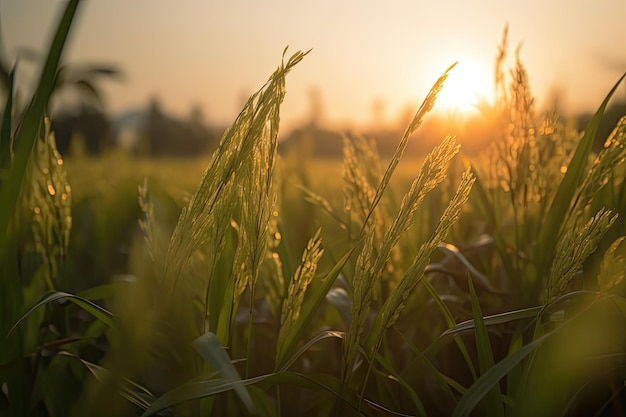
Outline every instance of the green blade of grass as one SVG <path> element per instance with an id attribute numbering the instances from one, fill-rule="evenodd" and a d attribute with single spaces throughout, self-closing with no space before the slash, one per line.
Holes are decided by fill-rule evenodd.
<path id="1" fill-rule="evenodd" d="M 528 355 L 548 339 L 555 332 L 551 332 L 524 346 L 504 359 L 484 373 L 468 390 L 460 400 L 455 409 L 452 417 L 463 417 L 470 416 L 471 413 L 481 400 L 492 390 L 494 386 Z"/>
<path id="2" fill-rule="evenodd" d="M 490 369 L 494 367 L 495 363 L 487 329 L 483 319 L 482 312 L 478 298 L 471 278 L 468 278 L 468 282 L 472 309 L 472 314 L 475 325 L 475 340 L 477 351 L 480 372 L 482 376 Z M 504 410 L 500 399 L 501 393 L 499 385 L 496 383 L 486 396 L 484 405 L 486 414 L 490 416 L 499 416 L 504 417 Z"/>
<path id="3" fill-rule="evenodd" d="M 295 363 L 297 359 L 301 356 L 310 348 L 315 344 L 320 341 L 329 338 L 334 338 L 343 339 L 343 333 L 335 331 L 324 331 L 313 338 L 307 342 L 301 347 L 288 359 L 284 363 L 279 370 L 279 372 L 285 372 Z"/>
<path id="4" fill-rule="evenodd" d="M 273 374 L 269 374 L 243 380 L 236 381 L 229 381 L 223 378 L 200 381 L 195 381 L 183 384 L 162 395 L 154 401 L 151 405 L 141 416 L 146 417 L 154 415 L 159 412 L 182 402 L 197 399 L 208 397 L 221 393 L 236 389 L 237 386 L 244 387 L 247 385 L 258 383 L 270 377 Z"/>
<path id="5" fill-rule="evenodd" d="M 561 309 L 574 299 L 582 297 L 592 298 L 598 295 L 598 292 L 584 291 L 577 291 L 565 294 L 554 301 L 551 304 L 526 308 L 483 317 L 483 323 L 487 326 L 497 325 L 521 320 L 530 319 L 537 320 L 538 317 Z M 429 357 L 434 357 L 444 346 L 452 341 L 456 337 L 468 333 L 473 332 L 476 326 L 475 321 L 471 319 L 458 324 L 444 331 L 435 342 L 426 349 L 424 353 Z"/>
<path id="6" fill-rule="evenodd" d="M 147 410 L 155 400 L 154 395 L 144 387 L 124 377 L 119 387 L 120 395 L 135 405 L 143 410 Z M 67 356 L 79 360 L 99 382 L 106 381 L 110 374 L 109 370 L 100 366 L 85 360 L 75 355 L 68 352 L 60 352 L 60 355 Z"/>
<path id="7" fill-rule="evenodd" d="M 427 413 L 421 400 L 419 396 L 415 391 L 413 387 L 394 369 L 388 359 L 379 354 L 377 354 L 375 358 L 376 360 L 402 387 L 411 400 L 418 413 L 417 415 L 426 417 Z"/>
<path id="8" fill-rule="evenodd" d="M 338 378 L 328 374 L 304 374 L 293 372 L 285 372 L 271 375 L 263 381 L 262 385 L 269 383 L 273 385 L 278 384 L 285 384 L 295 386 L 299 386 L 315 390 L 322 389 L 332 394 L 338 398 L 341 397 L 342 401 L 351 408 L 356 411 L 358 410 L 359 399 L 356 392 L 352 389 L 342 384 Z M 398 416 L 405 416 L 407 415 L 390 410 L 375 402 L 364 398 L 363 401 L 369 407 L 361 409 L 361 415 L 368 416 L 379 416 L 383 415 Z"/>
<path id="9" fill-rule="evenodd" d="M 482 184 L 477 170 L 473 168 L 472 170 L 474 173 L 476 179 L 474 185 L 476 192 L 478 208 L 482 211 L 483 217 L 491 229 L 491 235 L 494 241 L 495 246 L 504 268 L 509 277 L 514 277 L 516 276 L 512 260 L 503 237 L 500 232 L 500 226 L 496 215 L 496 211 L 490 202 L 486 191 Z"/>
<path id="10" fill-rule="evenodd" d="M 480 287 L 484 288 L 488 290 L 493 293 L 498 293 L 499 291 L 491 285 L 490 279 L 475 268 L 472 264 L 459 249 L 455 246 L 451 244 L 447 243 L 442 243 L 438 245 L 438 249 L 448 255 L 452 256 L 462 263 L 467 269 L 471 275 L 471 279 L 476 279 Z"/>
<path id="11" fill-rule="evenodd" d="M 112 284 L 103 284 L 92 287 L 80 292 L 78 296 L 89 301 L 100 300 L 114 297 L 115 291 L 115 286 Z"/>
<path id="12" fill-rule="evenodd" d="M 547 275 L 550 265 L 562 226 L 566 220 L 566 214 L 571 205 L 575 193 L 584 174 L 584 169 L 594 142 L 599 125 L 609 101 L 626 75 L 625 72 L 619 79 L 607 95 L 587 126 L 583 137 L 579 143 L 562 180 L 557 190 L 551 206 L 539 234 L 535 252 L 537 272 L 539 276 Z"/>
<path id="13" fill-rule="evenodd" d="M 22 181 L 26 172 L 31 153 L 37 138 L 37 134 L 45 114 L 47 104 L 54 89 L 57 70 L 60 60 L 71 26 L 76 11 L 80 0 L 70 0 L 67 5 L 59 23 L 36 89 L 36 93 L 27 109 L 15 139 L 15 153 L 8 176 L 10 180 L 3 183 L 0 192 L 0 232 L 0 236 L 6 236 L 17 205 Z M 4 253 L 7 243 L 7 239 L 0 239 L 0 254 Z"/>
<path id="14" fill-rule="evenodd" d="M 255 415 L 255 408 L 254 403 L 251 398 L 245 387 L 241 382 L 241 378 L 232 363 L 230 358 L 215 334 L 208 332 L 196 339 L 193 343 L 193 347 L 202 357 L 209 364 L 223 376 L 226 381 L 233 384 L 233 388 L 250 413 Z"/>
<path id="15" fill-rule="evenodd" d="M 248 390 L 256 405 L 257 411 L 259 417 L 278 417 L 279 415 L 276 408 L 267 392 L 253 385 L 248 386 Z"/>
<path id="16" fill-rule="evenodd" d="M 88 300 L 73 294 L 57 291 L 49 293 L 41 300 L 20 317 L 12 327 L 10 328 L 5 337 L 7 337 L 25 320 L 32 314 L 43 306 L 60 299 L 65 299 L 75 304 L 112 328 L 114 328 L 113 315 L 112 313 L 100 306 Z"/>
<path id="17" fill-rule="evenodd" d="M 523 375 L 524 371 L 521 363 L 519 364 L 509 371 L 506 376 L 506 393 L 507 397 L 513 396 L 517 393 L 521 383 L 523 382 Z M 508 354 L 511 354 L 523 347 L 524 341 L 524 327 L 522 323 L 518 323 L 511 338 L 508 349 Z"/>
<path id="18" fill-rule="evenodd" d="M 452 314 L 428 279 L 421 280 L 435 301 L 440 310 L 443 315 L 447 325 L 450 329 L 457 325 Z M 459 337 L 455 336 L 454 339 L 465 360 L 474 380 L 478 377 L 474 366 L 466 346 L 462 339 Z M 429 351 L 428 349 L 425 354 Z"/>
<path id="19" fill-rule="evenodd" d="M 501 313 L 484 317 L 483 318 L 483 323 L 487 326 L 496 325 L 520 320 L 533 318 L 545 308 L 544 306 L 537 306 L 528 308 Z M 436 343 L 441 343 L 441 345 L 445 345 L 455 337 L 475 330 L 475 321 L 471 319 L 458 324 L 442 333 L 439 339 Z M 436 353 L 439 349 L 434 349 Z"/>
<path id="20" fill-rule="evenodd" d="M 450 388 L 451 386 L 463 389 L 459 384 L 454 382 L 451 385 L 451 380 L 439 371 L 429 358 L 421 351 L 401 332 L 394 327 L 398 335 L 403 339 L 404 343 L 408 346 L 415 356 L 415 359 L 420 367 L 429 371 L 436 379 L 438 381 L 443 393 L 447 395 L 449 400 L 453 402 L 457 402 L 455 396 Z M 404 368 L 402 374 L 404 374 L 412 368 L 409 366 Z"/>
<path id="21" fill-rule="evenodd" d="M 594 299 L 580 311 L 543 336 L 537 337 L 531 342 L 523 346 L 511 353 L 505 358 L 486 371 L 467 391 L 463 396 L 457 405 L 452 416 L 455 417 L 462 417 L 469 416 L 474 409 L 478 404 L 493 388 L 503 378 L 509 375 L 512 370 L 525 358 L 550 338 L 577 318 L 580 317 L 594 305 L 606 299 L 604 298 L 598 298 L 599 293 L 584 292 L 580 291 L 573 294 L 577 297 L 581 295 L 595 295 Z M 568 301 L 571 297 L 566 295 L 555 301 L 545 308 L 546 310 L 552 307 Z M 539 320 L 539 316 L 546 312 L 542 311 L 537 314 L 537 320 Z"/>

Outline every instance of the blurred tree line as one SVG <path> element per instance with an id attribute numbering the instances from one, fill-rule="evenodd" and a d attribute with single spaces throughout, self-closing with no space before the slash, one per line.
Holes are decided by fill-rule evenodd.
<path id="1" fill-rule="evenodd" d="M 484 149 L 498 137 L 494 121 L 477 114 L 461 122 L 436 115 L 429 115 L 408 145 L 406 150 L 406 154 L 423 155 L 448 134 L 456 134 L 466 153 L 474 154 Z M 354 133 L 325 128 L 316 123 L 309 122 L 294 130 L 283 139 L 279 149 L 283 152 L 291 152 L 325 158 L 342 156 L 342 143 L 344 135 L 350 135 Z M 388 157 L 392 155 L 406 125 L 400 123 L 391 127 L 371 127 L 358 133 L 375 140 L 380 156 Z M 625 101 L 613 102 L 608 106 L 600 123 L 594 144 L 594 150 L 600 150 L 621 117 L 626 116 L 626 105 Z M 569 117 L 561 115 L 561 119 L 572 120 L 579 131 L 583 131 L 593 116 L 592 112 L 586 112 Z"/>
<path id="2" fill-rule="evenodd" d="M 163 112 L 157 100 L 153 99 L 151 103 L 135 117 L 131 125 L 119 123 L 119 119 L 113 119 L 105 113 L 99 83 L 102 79 L 119 80 L 123 78 L 123 72 L 114 65 L 99 63 L 86 63 L 84 64 L 62 64 L 57 70 L 53 96 L 51 102 L 51 125 L 54 132 L 58 150 L 63 155 L 68 155 L 70 149 L 75 148 L 90 156 L 97 156 L 116 147 L 124 147 L 132 154 L 144 156 L 189 156 L 204 152 L 209 152 L 216 147 L 225 128 L 204 125 L 201 107 L 194 107 L 188 120 L 175 118 Z M 10 91 L 10 81 L 18 67 L 9 63 L 13 61 L 5 49 L 2 35 L 0 32 L 0 102 L 5 102 L 6 94 L 14 94 L 17 103 L 21 95 L 21 91 Z M 27 66 L 31 64 L 39 64 L 44 57 L 36 51 L 21 47 L 17 53 L 15 61 L 21 61 Z M 18 102 L 15 116 L 25 110 Z"/>
<path id="3" fill-rule="evenodd" d="M 153 100 L 145 111 L 137 115 L 131 125 L 114 122 L 99 107 L 83 104 L 77 109 L 60 113 L 52 117 L 52 125 L 60 154 L 67 155 L 78 140 L 86 155 L 97 156 L 106 151 L 118 147 L 124 148 L 134 155 L 155 157 L 172 156 L 191 156 L 212 151 L 216 148 L 225 128 L 205 124 L 199 106 L 193 109 L 188 119 L 179 119 L 166 114 L 157 100 Z M 280 143 L 281 152 L 292 152 L 326 158 L 341 157 L 344 132 L 323 127 L 316 123 L 308 122 L 288 133 Z M 487 120 L 482 120 L 478 117 L 468 120 L 454 131 L 462 142 L 465 150 L 471 153 L 479 151 L 488 145 L 494 137 L 492 127 Z M 415 140 L 411 142 L 407 152 L 418 154 L 431 147 L 433 140 L 439 140 L 450 131 L 450 126 L 435 117 L 424 123 Z M 609 105 L 599 127 L 594 148 L 600 149 L 619 119 L 626 114 L 626 103 L 620 102 Z M 381 155 L 387 156 L 393 153 L 397 139 L 402 134 L 402 130 L 392 128 L 371 130 L 363 133 L 375 140 Z M 583 130 L 592 117 L 592 113 L 581 113 L 574 118 L 579 130 Z"/>
<path id="4" fill-rule="evenodd" d="M 188 118 L 177 118 L 165 113 L 157 99 L 152 99 L 146 109 L 114 119 L 105 113 L 97 82 L 102 79 L 123 79 L 121 71 L 111 64 L 62 65 L 58 70 L 54 96 L 68 89 L 78 93 L 78 106 L 55 106 L 62 108 L 51 116 L 52 127 L 60 154 L 67 155 L 72 147 L 78 148 L 87 155 L 97 156 L 111 149 L 121 147 L 133 155 L 157 157 L 168 156 L 189 156 L 210 152 L 216 148 L 225 128 L 205 123 L 202 110 L 199 106 L 193 107 Z M 313 86 L 309 92 L 309 115 L 306 121 L 281 138 L 280 151 L 329 158 L 341 158 L 344 135 L 352 133 L 329 127 L 325 120 L 325 107 L 319 90 Z M 422 154 L 433 148 L 446 134 L 455 133 L 466 152 L 476 153 L 496 139 L 493 122 L 477 114 L 457 125 L 456 121 L 430 115 L 416 134 L 416 138 L 408 143 L 407 153 Z M 398 139 L 402 134 L 415 109 L 408 109 L 393 126 L 385 125 L 383 120 L 384 103 L 375 100 L 373 104 L 372 124 L 368 127 L 358 128 L 358 132 L 374 140 L 382 157 L 392 155 Z M 600 149 L 619 119 L 626 114 L 626 100 L 615 100 L 606 110 L 598 130 L 594 148 Z M 12 68 L 0 34 L 0 98 L 7 94 Z M 588 111 L 572 118 L 581 132 L 594 115 Z M 18 57 L 27 62 L 34 62 L 41 58 L 37 52 L 22 48 Z M 555 111 L 561 110 L 555 101 Z"/>
<path id="5" fill-rule="evenodd" d="M 204 125 L 201 108 L 195 106 L 189 119 L 179 119 L 164 113 L 158 101 L 154 98 L 147 109 L 113 120 L 98 107 L 89 105 L 83 103 L 77 110 L 66 110 L 52 116 L 52 130 L 54 131 L 58 149 L 61 154 L 67 155 L 72 147 L 81 147 L 86 155 L 97 156 L 106 151 L 120 146 L 134 155 L 158 157 L 167 156 L 191 156 L 210 151 L 216 147 L 224 129 L 220 127 Z"/>
<path id="6" fill-rule="evenodd" d="M 82 105 L 77 112 L 65 112 L 51 118 L 51 123 L 52 129 L 55 133 L 57 148 L 62 155 L 68 155 L 73 141 L 81 140 L 87 154 L 94 156 L 98 155 L 106 149 L 114 146 L 113 138 L 111 130 L 111 124 L 107 116 L 96 107 L 86 105 Z"/>
<path id="7" fill-rule="evenodd" d="M 372 103 L 371 122 L 366 126 L 358 127 L 356 132 L 352 132 L 348 129 L 330 128 L 325 118 L 326 111 L 320 90 L 313 88 L 309 91 L 309 107 L 308 114 L 303 123 L 284 136 L 279 145 L 279 152 L 284 153 L 312 156 L 323 158 L 340 158 L 342 154 L 344 137 L 358 134 L 371 139 L 376 143 L 379 154 L 384 157 L 390 157 L 394 153 L 399 139 L 410 122 L 415 111 L 413 106 L 405 107 L 395 122 L 387 123 L 384 116 L 384 102 L 376 98 Z M 415 155 L 425 155 L 448 134 L 455 134 L 465 153 L 476 154 L 498 139 L 498 122 L 487 106 L 479 112 L 471 116 L 455 114 L 444 115 L 435 113 L 429 114 L 408 144 L 405 153 Z M 626 99 L 617 97 L 608 106 L 600 123 L 594 144 L 594 150 L 600 150 L 621 117 L 626 115 Z M 562 98 L 557 92 L 556 97 L 541 110 L 556 113 L 560 119 L 573 122 L 579 131 L 583 131 L 593 116 L 591 111 L 568 116 L 561 105 Z"/>
<path id="8" fill-rule="evenodd" d="M 123 148 L 133 155 L 154 157 L 173 156 L 190 156 L 214 151 L 224 131 L 224 127 L 206 124 L 201 107 L 195 105 L 187 118 L 176 118 L 166 113 L 157 99 L 152 99 L 147 108 L 113 120 L 102 111 L 102 106 L 83 102 L 77 109 L 60 112 L 52 117 L 52 127 L 55 133 L 58 148 L 61 154 L 68 154 L 73 142 L 82 142 L 79 146 L 87 155 L 96 156 L 115 147 Z M 447 134 L 455 132 L 466 153 L 476 153 L 483 149 L 496 138 L 494 121 L 480 115 L 473 116 L 460 122 L 435 115 L 430 115 L 409 143 L 407 153 L 422 154 L 431 148 Z M 353 133 L 338 129 L 329 128 L 323 119 L 324 107 L 319 95 L 312 94 L 310 116 L 300 125 L 282 137 L 279 148 L 282 153 L 294 153 L 325 158 L 341 158 L 344 137 Z M 393 155 L 397 141 L 406 126 L 402 119 L 392 126 L 375 123 L 357 132 L 375 140 L 381 156 Z M 607 109 L 598 130 L 594 148 L 599 150 L 620 118 L 626 114 L 626 102 L 616 99 Z M 572 118 L 581 132 L 594 114 L 589 112 L 576 115 Z"/>

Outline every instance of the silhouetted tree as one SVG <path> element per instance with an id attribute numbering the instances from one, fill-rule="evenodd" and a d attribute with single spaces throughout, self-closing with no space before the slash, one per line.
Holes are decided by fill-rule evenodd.
<path id="1" fill-rule="evenodd" d="M 284 154 L 293 153 L 301 154 L 306 157 L 334 157 L 339 158 L 342 156 L 343 142 L 343 135 L 338 132 L 325 129 L 319 127 L 314 124 L 308 124 L 304 126 L 293 130 L 284 140 L 279 143 L 279 151 Z"/>
<path id="2" fill-rule="evenodd" d="M 85 143 L 85 147 L 88 154 L 94 156 L 99 154 L 104 150 L 112 146 L 111 135 L 110 130 L 111 126 L 109 121 L 105 114 L 100 110 L 92 106 L 82 105 L 78 111 L 74 113 L 63 113 L 51 118 L 51 127 L 54 132 L 58 150 L 62 155 L 66 155 L 70 149 L 72 139 L 78 135 L 83 136 Z"/>
<path id="3" fill-rule="evenodd" d="M 221 134 L 221 130 L 216 128 L 210 129 L 204 126 L 201 107 L 195 106 L 192 110 L 190 120 L 186 121 L 177 119 L 166 115 L 157 99 L 151 99 L 141 137 L 147 142 L 150 155 L 157 156 L 176 155 L 181 156 L 198 154 L 215 147 Z"/>

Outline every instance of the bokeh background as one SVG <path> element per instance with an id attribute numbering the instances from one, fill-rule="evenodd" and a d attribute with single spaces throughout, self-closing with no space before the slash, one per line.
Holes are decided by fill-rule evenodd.
<path id="1" fill-rule="evenodd" d="M 579 115 L 595 108 L 626 66 L 626 52 L 618 46 L 626 43 L 626 2 L 619 0 L 602 0 L 595 2 L 572 2 L 567 0 L 502 2 L 493 0 L 432 2 L 403 0 L 388 4 L 358 1 L 297 3 L 284 0 L 216 2 L 189 0 L 177 5 L 165 0 L 109 0 L 84 3 L 65 60 L 75 66 L 98 63 L 117 68 L 120 76 L 99 82 L 104 111 L 111 122 L 119 125 L 154 106 L 167 115 L 222 127 L 230 124 L 249 95 L 257 89 L 276 66 L 286 45 L 292 51 L 313 49 L 305 61 L 288 79 L 288 94 L 282 110 L 283 136 L 313 121 L 331 129 L 400 130 L 437 77 L 453 62 L 460 62 L 435 110 L 441 114 L 476 114 L 473 105 L 477 97 L 493 100 L 493 62 L 504 27 L 508 22 L 511 56 L 518 46 L 540 106 L 547 108 L 557 104 L 566 115 Z M 62 0 L 7 0 L 0 3 L 0 17 L 8 57 L 20 58 L 21 76 L 28 79 L 29 69 L 39 67 L 33 63 L 46 49 Z M 56 111 L 76 106 L 76 96 L 68 92 L 57 100 Z"/>

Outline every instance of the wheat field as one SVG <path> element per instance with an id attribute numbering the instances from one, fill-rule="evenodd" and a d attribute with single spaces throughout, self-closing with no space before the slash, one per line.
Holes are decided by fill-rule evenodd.
<path id="1" fill-rule="evenodd" d="M 280 110 L 292 72 L 310 52 L 288 51 L 268 80 L 247 102 L 213 154 L 190 160 L 142 160 L 115 153 L 97 159 L 62 157 L 57 151 L 45 109 L 55 87 L 55 73 L 79 0 L 70 0 L 57 29 L 33 99 L 23 113 L 13 109 L 13 73 L 9 74 L 0 138 L 0 415 L 65 416 L 344 415 L 491 416 L 620 415 L 625 405 L 625 273 L 626 199 L 625 164 L 626 119 L 622 119 L 599 152 L 592 151 L 598 125 L 612 95 L 625 77 L 619 79 L 582 133 L 565 120 L 535 111 L 525 67 L 516 54 L 510 74 L 505 71 L 507 35 L 505 30 L 496 63 L 498 98 L 491 111 L 497 118 L 497 141 L 484 154 L 472 158 L 462 154 L 455 135 L 448 135 L 419 161 L 402 158 L 407 145 L 433 107 L 452 67 L 444 70 L 398 141 L 395 155 L 384 161 L 370 139 L 356 135 L 344 140 L 342 160 L 309 160 L 306 155 L 279 155 Z"/>

